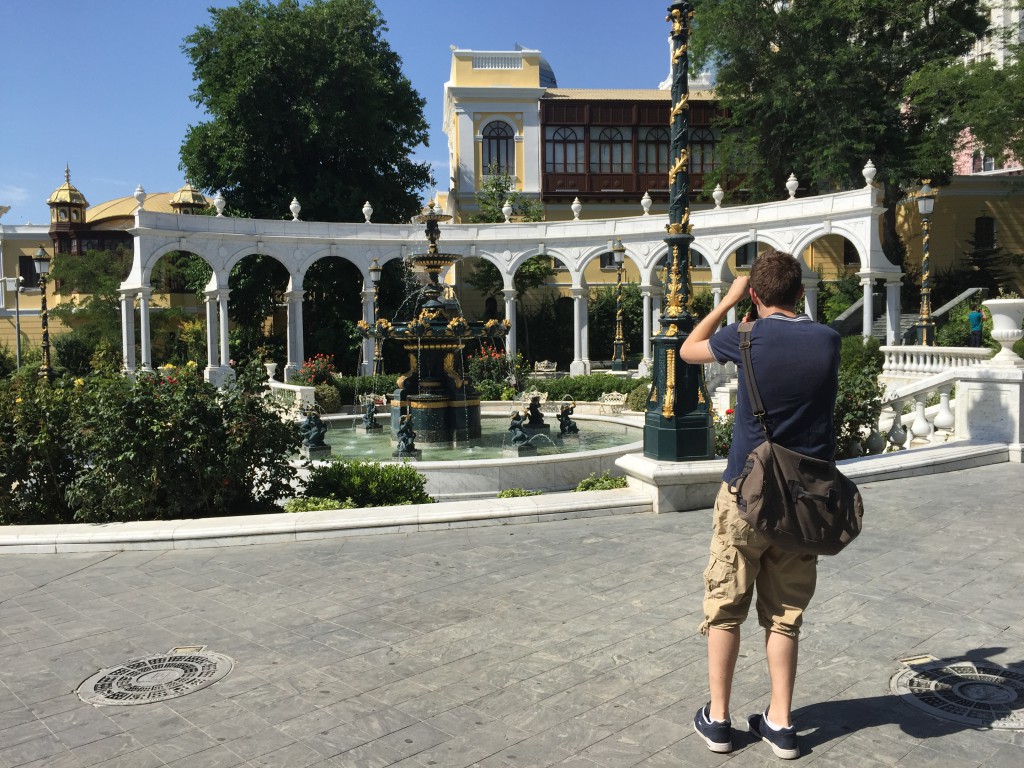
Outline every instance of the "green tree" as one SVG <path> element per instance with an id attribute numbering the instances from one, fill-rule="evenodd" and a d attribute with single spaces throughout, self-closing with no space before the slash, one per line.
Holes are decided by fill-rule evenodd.
<path id="1" fill-rule="evenodd" d="M 293 196 L 301 202 L 303 218 L 328 221 L 359 220 L 362 203 L 371 199 L 378 220 L 403 221 L 419 209 L 418 191 L 433 182 L 428 164 L 411 160 L 412 149 L 427 142 L 428 126 L 423 114 L 424 102 L 401 71 L 401 61 L 382 36 L 387 25 L 373 0 L 242 0 L 235 6 L 210 9 L 211 21 L 187 37 L 183 49 L 191 62 L 196 88 L 191 99 L 209 115 L 211 120 L 190 127 L 181 148 L 181 164 L 188 178 L 205 190 L 220 190 L 230 206 L 262 218 L 282 218 Z"/>
<path id="2" fill-rule="evenodd" d="M 469 217 L 472 223 L 500 223 L 506 221 L 502 209 L 508 201 L 512 209 L 511 216 L 520 221 L 543 221 L 543 207 L 539 200 L 528 197 L 514 187 L 514 181 L 508 173 L 500 173 L 496 164 L 491 164 L 475 197 L 480 212 Z"/>
<path id="3" fill-rule="evenodd" d="M 921 89 L 913 87 L 926 74 L 935 77 L 967 51 L 988 26 L 983 0 L 810 0 L 786 5 L 767 0 L 695 0 L 696 22 L 692 48 L 697 62 L 713 64 L 717 72 L 717 94 L 729 114 L 722 148 L 726 162 L 719 176 L 731 175 L 758 200 L 777 196 L 791 171 L 813 194 L 857 184 L 865 161 L 871 158 L 896 199 L 923 177 L 941 180 L 952 172 L 951 148 L 966 123 L 952 120 L 948 102 L 957 95 L 945 93 L 945 100 L 919 98 Z"/>
<path id="4" fill-rule="evenodd" d="M 471 221 L 477 223 L 500 223 L 506 221 L 502 209 L 507 202 L 512 206 L 512 215 L 519 221 L 542 221 L 543 209 L 539 201 L 527 197 L 514 188 L 514 181 L 508 173 L 498 173 L 496 166 L 492 165 L 476 197 L 480 212 L 470 217 Z M 522 322 L 523 334 L 523 347 L 530 358 L 529 324 L 523 311 L 523 299 L 526 294 L 547 283 L 554 274 L 550 257 L 540 255 L 531 258 L 519 266 L 513 278 L 513 286 L 516 292 L 517 316 Z M 498 297 L 505 287 L 500 270 L 490 262 L 481 258 L 466 279 L 467 283 L 487 297 Z"/>
<path id="5" fill-rule="evenodd" d="M 594 359 L 610 360 L 612 356 L 616 322 L 616 290 L 614 285 L 597 286 L 592 290 L 589 305 L 589 335 L 590 357 Z M 622 286 L 623 330 L 626 357 L 634 356 L 642 351 L 643 307 L 641 294 L 637 284 L 624 282 Z"/>

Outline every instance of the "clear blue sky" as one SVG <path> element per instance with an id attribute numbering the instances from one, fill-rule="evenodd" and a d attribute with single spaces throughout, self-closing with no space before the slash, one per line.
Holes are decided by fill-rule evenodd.
<path id="1" fill-rule="evenodd" d="M 0 120 L 0 205 L 12 206 L 3 224 L 47 223 L 46 197 L 63 182 L 64 163 L 70 164 L 72 181 L 93 204 L 128 195 L 141 183 L 150 192 L 173 191 L 183 184 L 178 152 L 188 126 L 204 119 L 189 98 L 193 90 L 192 71 L 180 47 L 184 37 L 209 20 L 208 7 L 233 5 L 227 0 L 0 0 L 0 53 L 3 63 L 3 116 Z M 544 52 L 562 88 L 654 88 L 668 75 L 668 25 L 664 20 L 668 0 L 519 0 L 513 4 L 478 0 L 376 0 L 388 26 L 387 40 L 403 60 L 403 71 L 427 102 L 426 117 L 431 127 L 430 146 L 416 149 L 416 158 L 433 163 L 436 179 L 448 178 L 446 140 L 441 130 L 443 86 L 450 72 L 450 45 L 477 50 L 511 50 L 515 43 Z M 289 201 L 281 200 L 283 214 Z"/>

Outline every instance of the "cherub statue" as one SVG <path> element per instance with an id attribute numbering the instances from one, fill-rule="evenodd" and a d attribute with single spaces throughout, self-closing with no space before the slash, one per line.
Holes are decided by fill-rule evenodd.
<path id="1" fill-rule="evenodd" d="M 566 403 L 561 405 L 555 417 L 559 421 L 561 435 L 570 434 L 578 434 L 579 430 L 576 422 L 570 418 L 574 412 L 574 406 L 570 404 Z"/>
<path id="2" fill-rule="evenodd" d="M 529 417 L 528 422 L 528 426 L 533 427 L 537 427 L 544 426 L 544 421 L 543 414 L 540 408 L 540 399 L 538 395 L 531 398 L 528 408 L 528 413 Z"/>
<path id="3" fill-rule="evenodd" d="M 514 410 L 511 415 L 510 425 L 507 430 L 512 434 L 511 441 L 513 446 L 525 445 L 528 441 L 529 437 L 522 426 L 526 415 L 522 411 Z"/>
<path id="4" fill-rule="evenodd" d="M 378 427 L 376 416 L 376 406 L 373 400 L 367 400 L 366 407 L 362 419 L 363 426 L 367 429 L 373 429 Z"/>
<path id="5" fill-rule="evenodd" d="M 302 438 L 302 445 L 305 447 L 325 447 L 324 437 L 328 429 L 317 412 L 313 409 L 308 410 L 304 419 L 299 426 L 299 431 Z"/>
<path id="6" fill-rule="evenodd" d="M 397 432 L 397 453 L 412 453 L 416 450 L 414 442 L 416 434 L 413 429 L 412 418 L 410 414 L 402 416 L 399 428 Z"/>

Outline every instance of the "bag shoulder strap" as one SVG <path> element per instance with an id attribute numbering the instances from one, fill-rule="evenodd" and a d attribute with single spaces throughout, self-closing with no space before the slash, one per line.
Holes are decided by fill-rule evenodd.
<path id="1" fill-rule="evenodd" d="M 746 386 L 754 417 L 758 420 L 765 433 L 767 441 L 771 443 L 771 435 L 767 423 L 767 414 L 757 386 L 754 374 L 750 350 L 750 336 L 754 323 L 745 321 L 738 324 L 739 342 L 739 347 L 741 355 L 741 359 L 745 372 Z"/>

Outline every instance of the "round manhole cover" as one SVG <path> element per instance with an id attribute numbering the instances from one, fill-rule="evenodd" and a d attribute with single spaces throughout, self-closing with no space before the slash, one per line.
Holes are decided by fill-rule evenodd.
<path id="1" fill-rule="evenodd" d="M 83 701 L 96 705 L 134 705 L 156 702 L 185 695 L 200 690 L 225 677 L 233 668 L 233 661 L 225 655 L 204 651 L 192 651 L 185 653 L 171 653 L 135 659 L 121 665 L 100 671 L 82 683 L 77 692 Z"/>
<path id="2" fill-rule="evenodd" d="M 890 682 L 891 690 L 910 704 L 938 718 L 963 724 L 1000 729 L 1024 729 L 1024 673 L 987 662 L 937 660 L 926 663 L 912 665 L 893 676 Z"/>

